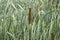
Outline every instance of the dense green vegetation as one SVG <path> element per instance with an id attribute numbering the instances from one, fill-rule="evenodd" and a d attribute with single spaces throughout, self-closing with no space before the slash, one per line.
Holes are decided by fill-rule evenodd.
<path id="1" fill-rule="evenodd" d="M 52 31 L 54 35 L 54 39 L 56 40 L 60 40 L 60 0 L 0 0 L 0 40 L 51 40 L 51 33 Z M 28 22 L 28 8 L 31 8 L 31 22 L 29 25 Z"/>

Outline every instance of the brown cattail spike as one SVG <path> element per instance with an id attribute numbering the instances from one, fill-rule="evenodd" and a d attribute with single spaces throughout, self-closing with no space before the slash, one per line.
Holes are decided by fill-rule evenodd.
<path id="1" fill-rule="evenodd" d="M 54 40 L 54 35 L 55 34 L 51 33 L 51 40 Z"/>
<path id="2" fill-rule="evenodd" d="M 30 25 L 31 17 L 31 8 L 29 8 L 28 11 L 28 22 Z"/>

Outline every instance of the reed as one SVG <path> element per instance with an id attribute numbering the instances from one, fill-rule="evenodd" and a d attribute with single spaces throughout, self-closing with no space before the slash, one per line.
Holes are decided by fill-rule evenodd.
<path id="1" fill-rule="evenodd" d="M 0 40 L 60 40 L 60 0 L 0 0 Z M 28 9 L 28 13 L 27 11 Z"/>

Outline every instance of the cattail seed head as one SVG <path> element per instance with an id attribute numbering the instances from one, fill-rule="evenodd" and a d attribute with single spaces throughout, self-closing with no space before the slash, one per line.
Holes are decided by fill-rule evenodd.
<path id="1" fill-rule="evenodd" d="M 52 31 L 51 36 L 51 40 L 54 40 L 54 35 Z"/>
<path id="2" fill-rule="evenodd" d="M 31 8 L 28 8 L 28 22 L 30 25 L 31 19 Z"/>

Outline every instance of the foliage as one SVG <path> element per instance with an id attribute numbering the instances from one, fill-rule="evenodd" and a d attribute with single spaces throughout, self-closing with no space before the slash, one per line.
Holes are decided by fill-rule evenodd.
<path id="1" fill-rule="evenodd" d="M 60 0 L 0 0 L 0 40 L 51 40 L 51 32 L 55 33 L 54 34 L 54 39 L 56 40 L 60 40 L 60 11 L 59 13 L 60 9 Z M 31 14 L 31 24 L 28 24 L 28 8 L 31 8 L 32 9 Z"/>

